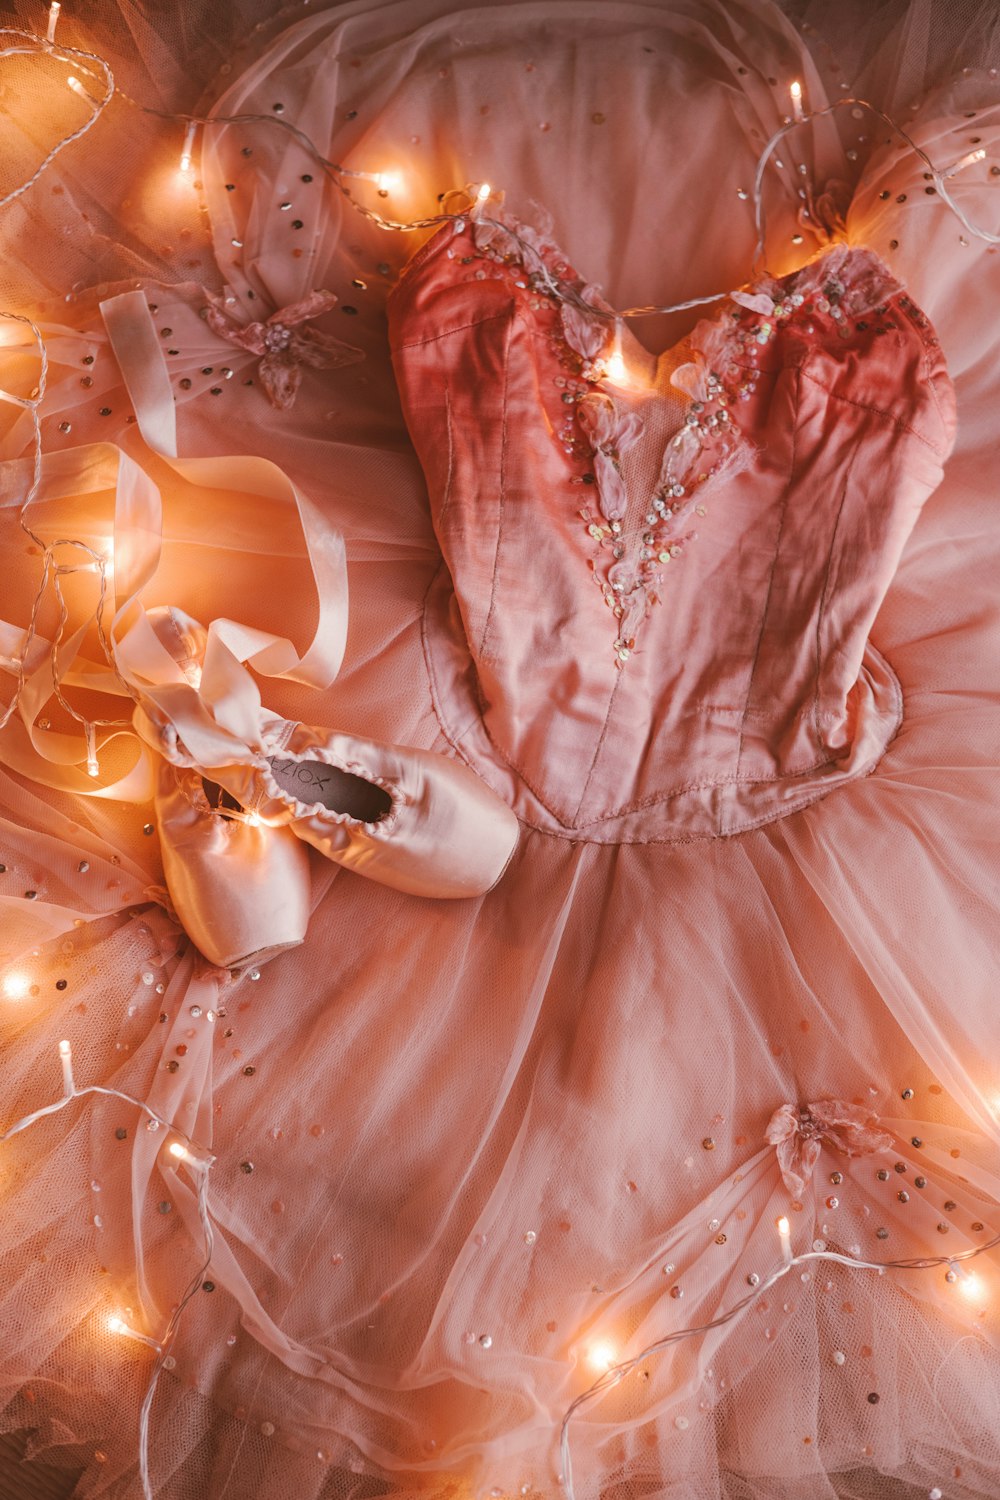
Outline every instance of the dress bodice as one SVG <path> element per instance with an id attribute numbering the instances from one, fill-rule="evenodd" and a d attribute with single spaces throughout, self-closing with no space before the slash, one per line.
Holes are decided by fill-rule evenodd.
<path id="1" fill-rule="evenodd" d="M 954 435 L 953 398 L 941 351 L 927 320 L 872 252 L 837 244 L 799 272 L 734 295 L 682 345 L 656 358 L 623 333 L 624 376 L 609 356 L 613 346 L 601 302 L 553 246 L 519 225 L 462 221 L 444 225 L 411 261 L 389 302 L 394 360 L 407 421 L 426 475 L 444 565 L 427 599 L 426 653 L 437 709 L 447 736 L 527 822 L 563 837 L 602 842 L 680 841 L 737 833 L 795 810 L 874 766 L 899 725 L 903 706 L 895 674 L 869 641 L 869 631 L 921 506 L 937 484 Z"/>

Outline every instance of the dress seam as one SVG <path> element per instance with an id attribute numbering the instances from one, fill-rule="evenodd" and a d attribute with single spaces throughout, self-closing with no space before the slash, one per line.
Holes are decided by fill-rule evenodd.
<path id="1" fill-rule="evenodd" d="M 947 457 L 947 450 L 942 449 L 911 424 L 887 411 L 870 403 L 858 401 L 838 393 L 801 367 L 799 372 L 802 377 L 808 380 L 819 389 L 823 390 L 830 399 L 858 410 L 865 411 L 882 418 L 900 431 L 909 434 L 928 448 L 939 458 L 943 459 Z M 933 384 L 929 376 L 926 384 Z"/>
<path id="2" fill-rule="evenodd" d="M 759 629 L 748 676 L 747 689 L 743 713 L 739 724 L 736 758 L 736 775 L 738 781 L 744 751 L 745 731 L 751 707 L 755 676 L 766 629 L 771 598 L 787 513 L 793 476 L 795 471 L 798 428 L 800 419 L 802 367 L 796 368 L 797 387 L 793 404 L 796 418 L 792 425 L 790 437 L 791 451 L 788 472 L 782 494 L 780 519 L 767 581 L 767 586 Z"/>
<path id="3" fill-rule="evenodd" d="M 416 349 L 442 340 L 456 333 L 487 324 L 504 318 L 509 315 L 510 308 L 509 304 L 503 309 L 463 323 L 454 325 L 421 339 L 409 340 L 390 345 L 390 349 L 400 351 L 410 349 Z"/>
<path id="4" fill-rule="evenodd" d="M 820 693 L 823 663 L 822 639 L 823 627 L 830 590 L 830 584 L 834 563 L 836 546 L 854 467 L 857 460 L 856 447 L 849 463 L 841 490 L 840 499 L 827 553 L 826 565 L 817 614 L 815 638 L 816 646 L 816 668 L 813 701 L 813 724 L 818 742 L 826 748 L 820 722 Z"/>
<path id="5" fill-rule="evenodd" d="M 489 659 L 488 640 L 491 626 L 496 607 L 504 534 L 506 489 L 507 481 L 509 388 L 510 378 L 510 347 L 514 322 L 508 321 L 503 354 L 503 377 L 501 423 L 500 481 L 497 508 L 497 530 L 491 578 L 490 602 L 480 638 L 479 653 L 482 658 Z"/>

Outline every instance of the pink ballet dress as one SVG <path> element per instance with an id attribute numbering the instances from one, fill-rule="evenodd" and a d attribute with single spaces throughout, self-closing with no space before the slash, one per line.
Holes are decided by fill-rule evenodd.
<path id="1" fill-rule="evenodd" d="M 125 89 L 192 112 L 202 84 L 220 121 L 199 131 L 191 174 L 176 171 L 183 127 L 114 106 L 0 222 L 5 301 L 36 319 L 47 353 L 40 480 L 28 538 L 17 522 L 33 451 L 25 406 L 0 403 L 0 672 L 11 689 L 43 569 L 79 538 L 106 562 L 105 655 L 97 622 L 100 569 L 67 573 L 42 599 L 22 703 L 0 735 L 0 1131 L 61 1098 L 58 1042 L 69 1040 L 77 1085 L 95 1088 L 0 1145 L 0 1410 L 87 1500 L 140 1500 L 140 1422 L 150 1374 L 166 1329 L 191 1284 L 148 1414 L 149 1477 L 158 1500 L 995 1500 L 1000 1493 L 1000 1260 L 1000 1165 L 998 535 L 994 473 L 1000 257 L 947 210 L 920 155 L 854 104 L 783 139 L 763 177 L 766 263 L 754 270 L 755 167 L 798 79 L 816 112 L 860 81 L 942 168 L 983 150 L 948 183 L 970 221 L 996 224 L 1000 89 L 988 68 L 917 67 L 926 0 L 849 6 L 841 51 L 820 36 L 824 7 L 756 0 L 309 3 L 277 16 L 263 0 L 155 8 L 120 0 L 113 17 L 62 16 L 60 33 L 110 55 Z M 156 739 L 176 719 L 250 755 L 264 715 L 458 760 L 521 824 L 511 864 L 485 895 L 445 901 L 376 883 L 309 848 L 306 940 L 235 972 L 205 961 L 169 899 L 153 805 Z M 172 608 L 206 626 L 214 670 L 162 653 L 150 624 Z M 24 326 L 2 329 L 0 390 L 27 398 L 40 375 Z M 399 171 L 402 187 L 345 177 L 354 199 L 409 232 L 358 215 L 296 131 L 353 171 Z M 207 1206 L 169 1144 L 178 1131 L 209 1158 Z M 53 661 L 65 699 L 104 724 L 90 776 L 78 722 L 52 692 Z M 701 299 L 711 305 L 616 327 L 609 309 Z M 19 127 L 16 90 L 2 120 L 30 165 L 45 109 Z"/>

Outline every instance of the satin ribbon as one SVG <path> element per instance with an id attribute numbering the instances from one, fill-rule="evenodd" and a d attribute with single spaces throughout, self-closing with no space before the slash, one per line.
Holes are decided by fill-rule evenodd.
<path id="1" fill-rule="evenodd" d="M 247 456 L 186 459 L 178 456 L 174 400 L 161 346 L 143 293 L 134 290 L 101 303 L 102 317 L 152 463 L 115 445 L 100 443 L 43 457 L 41 485 L 31 513 L 32 526 L 43 536 L 79 538 L 98 550 L 107 545 L 107 494 L 112 494 L 113 576 L 109 576 L 109 633 L 116 667 L 80 655 L 93 620 L 93 613 L 66 638 L 54 663 L 49 641 L 36 637 L 27 655 L 25 685 L 17 711 L 0 738 L 0 760 L 35 781 L 79 794 L 141 803 L 152 796 L 151 764 L 134 728 L 153 740 L 170 725 L 199 764 L 217 765 L 243 759 L 257 740 L 260 694 L 251 672 L 325 689 L 336 677 L 343 657 L 347 626 L 346 558 L 343 541 L 281 469 L 266 459 Z M 205 514 L 211 517 L 213 493 L 251 495 L 272 511 L 275 534 L 287 554 L 290 534 L 300 542 L 316 600 L 316 628 L 304 651 L 287 638 L 239 620 L 219 618 L 211 622 L 200 686 L 189 681 L 156 636 L 146 616 L 142 596 L 159 567 L 163 534 L 163 500 L 152 472 L 165 463 L 164 480 L 190 486 Z M 123 718 L 136 700 L 135 727 L 102 732 L 99 750 L 124 733 L 131 740 L 132 759 L 110 782 L 96 782 L 80 768 L 87 752 L 82 736 L 39 729 L 36 719 L 52 695 L 53 675 L 60 686 L 92 689 L 111 696 Z M 24 493 L 30 480 L 30 464 L 23 459 L 0 467 L 0 481 L 11 501 Z M 0 621 L 0 647 L 9 658 L 19 655 L 27 638 L 24 628 Z"/>

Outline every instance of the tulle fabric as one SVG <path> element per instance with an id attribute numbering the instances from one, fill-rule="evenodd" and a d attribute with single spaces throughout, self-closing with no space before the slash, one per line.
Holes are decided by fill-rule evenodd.
<path id="1" fill-rule="evenodd" d="M 875 1260 L 958 1253 L 1000 1231 L 994 961 L 997 920 L 997 536 L 991 466 L 997 387 L 991 316 L 1000 288 L 997 258 L 926 192 L 925 166 L 846 110 L 783 145 L 766 179 L 769 270 L 793 270 L 817 245 L 799 188 L 808 181 L 846 214 L 849 239 L 877 250 L 936 324 L 958 394 L 960 434 L 942 486 L 921 514 L 872 636 L 903 684 L 904 722 L 874 774 L 763 830 L 690 847 L 603 847 L 527 832 L 501 885 L 482 900 L 432 904 L 315 863 L 308 941 L 238 982 L 200 962 L 167 908 L 148 806 L 56 791 L 21 758 L 3 777 L 3 967 L 37 988 L 3 1004 L 3 1121 L 59 1097 L 58 1039 L 71 1037 L 78 1078 L 142 1097 L 211 1149 L 217 1255 L 184 1319 L 153 1408 L 152 1477 L 163 1499 L 560 1492 L 559 1426 L 567 1406 L 596 1379 L 595 1345 L 621 1358 L 734 1304 L 781 1259 L 774 1220 L 787 1212 L 796 1251 L 820 1241 Z M 297 530 L 246 489 L 233 502 L 184 479 L 145 446 L 99 313 L 100 300 L 140 280 L 171 372 L 182 458 L 252 453 L 276 463 L 346 541 L 350 617 L 343 667 L 327 688 L 261 678 L 273 711 L 371 738 L 447 752 L 426 679 L 422 605 L 441 558 L 390 374 L 384 295 L 421 237 L 386 234 L 356 215 L 279 126 L 221 126 L 205 133 L 198 188 L 176 177 L 181 127 L 152 122 L 121 101 L 3 220 L 6 304 L 41 319 L 53 359 L 45 416 L 45 520 L 111 526 L 121 465 L 86 490 L 78 447 L 118 445 L 163 496 L 163 554 L 141 598 L 309 645 L 319 606 Z M 439 192 L 488 177 L 522 218 L 547 227 L 614 305 L 679 300 L 741 285 L 756 238 L 748 199 L 757 153 L 785 112 L 792 76 L 816 108 L 863 64 L 865 95 L 898 111 L 938 165 L 958 161 L 977 135 L 989 155 L 951 185 L 968 213 L 995 228 L 1000 109 L 986 22 L 958 47 L 976 8 L 884 7 L 862 53 L 849 26 L 826 47 L 763 2 L 453 7 L 419 4 L 155 10 L 122 4 L 89 35 L 131 94 L 170 109 L 209 97 L 223 113 L 283 113 L 333 157 L 362 170 L 404 169 L 405 187 L 368 203 L 403 219 L 434 213 Z M 884 1274 L 813 1263 L 754 1301 L 735 1323 L 652 1358 L 569 1428 L 577 1495 L 728 1500 L 987 1500 L 1000 1490 L 996 1268 L 983 1256 L 971 1284 L 947 1283 L 944 1268 Z M 81 1496 L 137 1496 L 136 1434 L 150 1351 L 107 1330 L 113 1312 L 156 1338 L 201 1254 L 192 1191 L 133 1108 L 105 1099 L 79 1102 L 4 1145 L 0 1363 L 5 1422 L 80 1476 Z M 244 323 L 326 289 L 340 299 L 320 326 L 365 354 L 362 364 L 304 372 L 291 408 L 277 411 L 256 384 L 258 356 L 219 338 L 199 314 L 213 292 Z M 765 1131 L 777 1110 L 834 1100 L 877 1116 L 893 1150 L 848 1156 L 828 1140 L 794 1200 Z M 25 625 L 38 575 L 14 514 L 25 483 L 26 422 L 4 405 L 3 619 Z M 61 78 L 13 63 L 19 81 L 2 125 L 28 160 Z M 647 348 L 677 342 L 697 313 L 641 324 Z M 5 355 L 0 384 L 31 380 L 30 361 Z M 573 676 L 553 645 L 553 692 Z"/>

